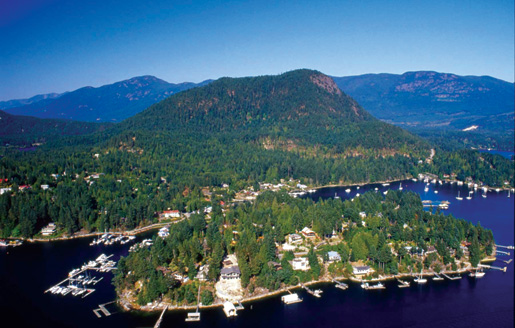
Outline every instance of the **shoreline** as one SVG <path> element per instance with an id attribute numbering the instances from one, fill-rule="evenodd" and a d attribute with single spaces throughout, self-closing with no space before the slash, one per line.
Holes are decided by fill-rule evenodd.
<path id="1" fill-rule="evenodd" d="M 400 273 L 402 274 L 383 276 L 378 278 L 366 279 L 361 279 L 354 277 L 344 277 L 340 276 L 332 278 L 333 277 L 323 277 L 320 279 L 303 283 L 304 286 L 309 286 L 327 283 L 332 283 L 333 279 L 339 281 L 350 281 L 358 284 L 362 282 L 383 282 L 406 278 L 415 278 L 421 274 L 413 273 Z M 167 311 L 179 311 L 196 310 L 198 305 L 183 305 L 157 304 L 150 308 L 143 306 L 138 308 L 134 307 L 126 299 L 117 299 L 117 304 L 121 306 L 126 312 L 152 313 L 163 310 L 168 305 Z M 297 289 L 302 289 L 302 285 L 298 284 L 293 286 L 284 287 L 278 290 L 273 291 L 258 295 L 245 297 L 240 300 L 241 303 L 248 303 L 276 296 L 289 291 Z M 453 271 L 453 270 L 442 271 L 438 274 L 457 274 L 461 275 L 474 269 L 469 264 L 464 268 Z M 210 309 L 219 307 L 223 307 L 224 300 L 210 305 L 200 305 L 198 309 Z M 428 277 L 435 276 L 436 272 L 423 272 L 421 276 Z M 480 263 L 496 261 L 496 258 L 486 258 L 480 261 Z"/>
<path id="2" fill-rule="evenodd" d="M 107 233 L 114 235 L 125 235 L 127 236 L 132 235 L 136 235 L 155 229 L 163 227 L 169 224 L 174 224 L 180 222 L 185 219 L 181 219 L 179 220 L 170 222 L 162 223 L 157 223 L 146 226 L 139 228 L 127 231 L 116 231 L 98 232 L 94 232 L 83 234 L 78 234 L 70 236 L 66 236 L 49 238 L 36 238 L 14 237 L 8 237 L 4 239 L 11 240 L 22 240 L 25 242 L 33 243 L 40 242 L 47 242 L 62 241 L 76 239 L 92 237 L 104 235 L 102 234 Z"/>

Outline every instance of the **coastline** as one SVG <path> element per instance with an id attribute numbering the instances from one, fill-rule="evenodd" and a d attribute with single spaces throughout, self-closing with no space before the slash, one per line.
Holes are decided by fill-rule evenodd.
<path id="1" fill-rule="evenodd" d="M 333 283 L 332 279 L 339 281 L 351 281 L 358 284 L 362 282 L 384 282 L 404 278 L 415 278 L 421 274 L 414 273 L 400 273 L 402 274 L 384 276 L 365 280 L 354 277 L 345 277 L 339 276 L 334 278 L 325 276 L 320 279 L 303 283 L 304 286 L 309 286 L 327 283 Z M 129 312 L 131 311 L 145 313 L 149 313 L 161 311 L 167 306 L 167 311 L 179 311 L 196 310 L 198 305 L 182 305 L 182 306 L 163 303 L 156 304 L 150 307 L 146 306 L 136 307 L 132 306 L 127 300 L 118 298 L 117 302 L 124 310 Z M 293 286 L 284 287 L 280 289 L 257 295 L 241 298 L 240 303 L 248 303 L 276 296 L 289 291 L 297 289 L 302 289 L 302 285 L 298 284 Z M 441 271 L 440 273 L 449 274 L 458 274 L 460 275 L 470 271 L 472 268 L 469 263 L 465 268 L 459 269 L 454 271 L 452 270 Z M 219 301 L 210 305 L 200 305 L 198 309 L 210 309 L 219 307 L 223 307 L 223 301 Z M 435 276 L 436 272 L 422 272 L 422 276 L 427 277 Z M 479 263 L 496 261 L 496 258 L 494 257 L 487 257 Z"/>

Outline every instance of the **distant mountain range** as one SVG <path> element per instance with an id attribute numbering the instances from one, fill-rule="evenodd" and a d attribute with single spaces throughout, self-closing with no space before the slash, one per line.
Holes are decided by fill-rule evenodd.
<path id="1" fill-rule="evenodd" d="M 359 102 L 366 110 L 379 119 L 408 128 L 439 128 L 464 129 L 473 125 L 478 125 L 478 129 L 496 130 L 507 129 L 513 130 L 514 96 L 514 84 L 486 76 L 459 76 L 454 74 L 440 73 L 428 71 L 406 72 L 402 75 L 388 74 L 371 74 L 343 77 L 333 77 L 339 88 Z"/>
<path id="2" fill-rule="evenodd" d="M 460 76 L 453 74 L 423 71 L 405 73 L 401 75 L 389 74 L 371 74 L 343 77 L 332 77 L 340 89 L 352 97 L 372 115 L 387 122 L 413 130 L 422 129 L 438 129 L 461 130 L 477 124 L 477 131 L 513 131 L 514 111 L 514 84 L 486 76 Z M 208 84 L 213 80 L 207 80 L 198 84 L 188 83 L 172 84 L 152 76 L 142 76 L 97 88 L 87 87 L 63 94 L 40 95 L 29 99 L 15 100 L 0 102 L 0 108 L 12 114 L 31 116 L 42 118 L 58 118 L 92 122 L 119 122 L 136 114 L 173 94 L 192 88 Z"/>
<path id="3" fill-rule="evenodd" d="M 178 92 L 209 83 L 210 79 L 198 84 L 188 82 L 177 84 L 169 83 L 152 76 L 142 76 L 96 88 L 86 87 L 60 95 L 56 94 L 37 96 L 29 99 L 15 100 L 0 103 L 0 107 L 11 114 L 18 115 L 32 116 L 40 118 L 55 118 L 91 122 L 119 122 L 140 112 L 151 105 L 160 101 Z"/>

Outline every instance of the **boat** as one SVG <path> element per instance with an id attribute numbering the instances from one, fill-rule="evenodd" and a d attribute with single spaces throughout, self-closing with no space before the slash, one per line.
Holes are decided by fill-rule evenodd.
<path id="1" fill-rule="evenodd" d="M 360 193 L 358 193 L 357 192 L 356 197 L 359 197 L 360 195 Z"/>
<path id="2" fill-rule="evenodd" d="M 478 278 L 482 278 L 485 274 L 485 272 L 480 268 L 474 272 L 470 272 L 469 276 L 471 277 Z"/>
<path id="3" fill-rule="evenodd" d="M 428 190 L 429 190 L 427 186 L 424 188 L 424 192 L 428 192 Z"/>
<path id="4" fill-rule="evenodd" d="M 507 196 L 509 199 L 510 195 L 510 188 L 508 191 L 508 196 Z"/>
<path id="5" fill-rule="evenodd" d="M 374 188 L 375 191 L 379 191 L 378 190 L 377 186 L 376 188 Z"/>
<path id="6" fill-rule="evenodd" d="M 460 197 L 460 192 L 458 192 L 458 196 L 455 198 L 458 200 L 463 200 L 463 197 Z"/>
<path id="7" fill-rule="evenodd" d="M 5 240 L 0 240 L 0 247 L 6 247 L 8 246 L 8 242 Z"/>
<path id="8" fill-rule="evenodd" d="M 300 302 L 302 302 L 302 300 L 303 299 L 299 298 L 298 294 L 294 293 L 290 293 L 292 294 L 285 295 L 281 297 L 281 300 L 286 304 L 292 304 Z"/>
<path id="9" fill-rule="evenodd" d="M 334 198 L 335 199 L 340 199 L 340 198 L 337 194 L 336 192 Z"/>
<path id="10" fill-rule="evenodd" d="M 487 198 L 486 192 L 483 192 L 482 196 L 483 198 Z"/>
<path id="11" fill-rule="evenodd" d="M 500 192 L 500 189 L 498 188 L 495 189 L 496 192 Z"/>
<path id="12" fill-rule="evenodd" d="M 412 178 L 413 183 L 414 182 L 415 182 L 419 181 L 415 178 Z"/>
<path id="13" fill-rule="evenodd" d="M 471 194 L 473 192 L 469 191 L 469 195 L 465 198 L 468 200 L 472 199 Z"/>
<path id="14" fill-rule="evenodd" d="M 385 289 L 386 287 L 380 282 L 379 282 L 375 285 L 371 285 L 368 283 L 362 283 L 361 287 L 364 289 L 369 290 Z"/>
<path id="15" fill-rule="evenodd" d="M 382 186 L 388 186 L 391 184 L 389 183 L 383 183 Z"/>
<path id="16" fill-rule="evenodd" d="M 309 188 L 308 193 L 314 193 L 317 191 L 314 189 L 310 189 Z"/>
<path id="17" fill-rule="evenodd" d="M 427 279 L 423 278 L 422 273 L 422 272 L 421 270 L 420 276 L 413 280 L 419 284 L 423 284 L 427 282 Z"/>
<path id="18" fill-rule="evenodd" d="M 438 191 L 436 190 L 433 191 L 435 192 L 433 193 L 438 194 Z"/>
<path id="19" fill-rule="evenodd" d="M 387 195 L 388 191 L 389 190 L 387 190 L 382 193 L 385 195 Z"/>
<path id="20" fill-rule="evenodd" d="M 351 189 L 346 189 L 345 191 L 346 193 L 350 193 L 351 191 Z"/>
<path id="21" fill-rule="evenodd" d="M 400 183 L 399 188 L 399 190 L 403 190 L 402 183 Z"/>

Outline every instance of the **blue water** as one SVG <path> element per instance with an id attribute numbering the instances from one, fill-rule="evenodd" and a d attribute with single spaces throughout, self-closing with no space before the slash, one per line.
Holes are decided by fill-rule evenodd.
<path id="1" fill-rule="evenodd" d="M 513 158 L 512 157 L 515 153 L 512 151 L 508 151 L 492 150 L 488 150 L 484 149 L 486 150 L 479 150 L 479 152 L 487 152 L 493 154 L 497 154 L 509 159 Z"/>
<path id="2" fill-rule="evenodd" d="M 202 310 L 202 321 L 195 323 L 184 323 L 185 312 L 170 312 L 165 315 L 161 327 L 423 327 L 512 327 L 514 311 L 514 263 L 511 262 L 506 273 L 498 271 L 488 271 L 485 277 L 476 281 L 466 276 L 459 280 L 434 282 L 430 280 L 427 285 L 399 289 L 394 282 L 387 283 L 387 289 L 380 291 L 365 291 L 352 282 L 346 291 L 334 288 L 332 284 L 324 284 L 319 287 L 324 291 L 322 298 L 317 299 L 299 289 L 298 293 L 305 300 L 301 303 L 285 306 L 277 296 L 245 305 L 245 310 L 239 311 L 237 318 L 227 319 L 220 308 Z M 102 253 L 115 254 L 114 258 L 127 254 L 128 245 L 120 246 L 87 246 L 91 239 L 29 244 L 14 249 L 0 250 L 0 310 L 2 326 L 9 319 L 15 319 L 19 327 L 152 327 L 160 314 L 115 313 L 109 317 L 97 318 L 92 311 L 100 304 L 114 300 L 115 294 L 110 282 L 111 273 L 97 274 L 105 278 L 94 287 L 97 291 L 84 299 L 74 297 L 43 294 L 44 290 L 66 277 L 67 272 Z M 448 200 L 452 203 L 446 212 L 492 229 L 497 243 L 505 245 L 514 245 L 514 196 L 507 198 L 507 192 L 489 192 L 486 199 L 475 193 L 472 200 L 455 200 L 459 189 L 464 197 L 468 194 L 468 188 L 454 185 L 429 185 L 429 192 L 424 193 L 424 184 L 419 182 L 403 181 L 403 189 L 421 193 L 422 199 L 435 200 Z M 352 186 L 350 194 L 345 193 L 345 188 L 325 188 L 310 196 L 316 198 L 334 197 L 335 191 L 344 199 L 377 187 L 381 193 L 388 188 L 398 189 L 398 182 L 386 187 L 379 185 L 362 186 L 359 190 Z M 494 265 L 506 266 L 500 259 L 513 258 L 513 250 L 511 256 L 499 256 Z"/>

